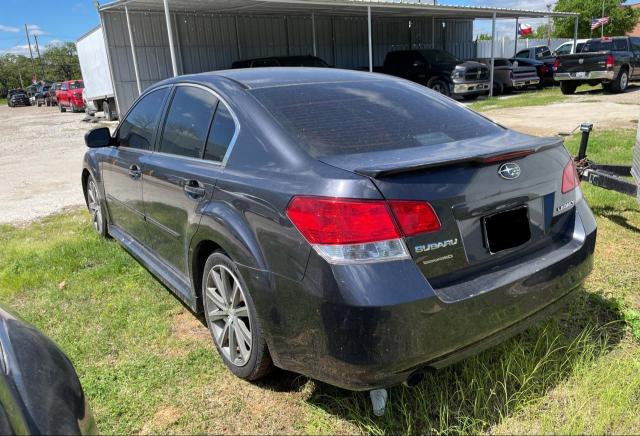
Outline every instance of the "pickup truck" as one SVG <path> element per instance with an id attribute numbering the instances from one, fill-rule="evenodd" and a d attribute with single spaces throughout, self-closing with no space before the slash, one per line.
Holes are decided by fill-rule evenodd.
<path id="1" fill-rule="evenodd" d="M 80 111 L 84 110 L 85 105 L 82 96 L 82 89 L 84 88 L 84 84 L 82 80 L 69 80 L 63 82 L 60 88 L 56 91 L 56 98 L 60 112 L 65 112 L 67 108 L 72 112 Z"/>
<path id="2" fill-rule="evenodd" d="M 573 41 L 566 42 L 557 47 L 552 53 L 552 56 L 558 56 L 577 53 L 581 52 L 584 45 L 589 39 L 577 39 L 575 46 L 576 46 L 574 51 L 574 45 Z"/>
<path id="3" fill-rule="evenodd" d="M 523 89 L 529 86 L 537 86 L 540 82 L 535 66 L 522 66 L 505 58 L 494 58 L 494 95 L 508 94 L 515 89 Z M 490 67 L 491 59 L 487 58 L 478 58 L 474 60 Z"/>
<path id="4" fill-rule="evenodd" d="M 640 37 L 628 37 L 614 37 L 596 38 L 588 40 L 580 53 L 558 57 L 554 65 L 554 78 L 560 82 L 562 94 L 573 94 L 578 86 L 586 83 L 593 86 L 601 84 L 604 89 L 614 92 L 622 92 L 627 88 L 629 81 L 640 80 Z"/>
<path id="5" fill-rule="evenodd" d="M 479 62 L 471 61 L 462 61 L 446 51 L 435 49 L 424 49 L 420 50 L 411 50 L 393 51 L 386 54 L 383 67 L 376 67 L 374 71 L 404 78 L 419 83 L 445 95 L 459 97 L 468 100 L 476 99 L 479 95 L 486 94 L 489 89 L 489 68 Z"/>

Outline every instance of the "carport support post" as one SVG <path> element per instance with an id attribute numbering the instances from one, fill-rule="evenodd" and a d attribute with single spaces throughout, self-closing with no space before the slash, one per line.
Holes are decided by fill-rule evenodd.
<path id="1" fill-rule="evenodd" d="M 579 16 L 576 16 L 574 20 L 574 29 L 573 48 L 574 48 L 573 52 L 576 53 L 577 51 L 577 44 L 578 32 L 579 20 Z"/>
<path id="2" fill-rule="evenodd" d="M 170 17 L 169 9 L 168 4 L 168 0 L 164 0 L 164 10 L 167 29 L 171 59 L 173 72 L 173 76 L 176 77 L 178 76 L 178 72 L 177 65 L 176 56 L 173 37 L 172 25 Z"/>
<path id="3" fill-rule="evenodd" d="M 489 97 L 493 96 L 493 87 L 494 71 L 495 49 L 496 27 L 496 12 L 493 12 L 492 23 L 492 28 L 491 51 L 490 74 L 490 80 Z"/>
<path id="4" fill-rule="evenodd" d="M 371 6 L 367 6 L 368 22 L 368 45 L 369 67 L 369 72 L 373 72 L 373 60 L 372 37 L 372 27 L 371 10 Z"/>
<path id="5" fill-rule="evenodd" d="M 514 54 L 513 56 L 515 57 L 517 53 L 517 49 L 519 30 L 519 18 L 516 18 L 515 34 L 514 43 Z"/>
<path id="6" fill-rule="evenodd" d="M 137 61 L 131 26 L 129 13 L 127 5 L 125 3 L 125 12 L 128 31 L 131 46 L 131 50 L 133 61 L 134 70 L 136 81 L 139 96 L 141 93 L 141 85 Z"/>
<path id="7" fill-rule="evenodd" d="M 312 27 L 312 31 L 313 49 L 313 55 L 317 57 L 317 49 L 316 34 L 316 30 L 315 13 L 311 14 Z"/>

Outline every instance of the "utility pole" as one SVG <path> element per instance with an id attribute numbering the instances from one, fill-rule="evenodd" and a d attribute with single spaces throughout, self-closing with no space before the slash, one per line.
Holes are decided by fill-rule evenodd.
<path id="1" fill-rule="evenodd" d="M 34 35 L 35 42 L 37 54 L 41 69 L 42 75 L 42 79 L 43 81 L 46 80 L 43 62 L 42 61 L 39 49 L 39 47 L 37 35 Z"/>
<path id="2" fill-rule="evenodd" d="M 24 86 L 21 72 L 19 70 L 19 75 L 20 85 L 23 90 L 24 88 Z"/>
<path id="3" fill-rule="evenodd" d="M 28 42 L 29 49 L 30 53 L 31 64 L 32 66 L 33 76 L 36 77 L 36 71 L 34 63 L 33 55 L 31 46 L 29 33 L 28 30 L 27 24 L 25 22 L 25 30 Z"/>

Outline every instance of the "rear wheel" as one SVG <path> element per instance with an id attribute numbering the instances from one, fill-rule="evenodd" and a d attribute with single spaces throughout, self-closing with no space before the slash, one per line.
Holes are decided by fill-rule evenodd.
<path id="1" fill-rule="evenodd" d="M 104 100 L 102 107 L 103 109 L 104 115 L 107 121 L 113 121 L 115 118 L 113 111 L 110 105 L 108 100 Z"/>
<path id="2" fill-rule="evenodd" d="M 209 256 L 205 265 L 202 282 L 202 291 L 205 315 L 206 320 L 215 345 L 225 364 L 234 375 L 247 380 L 255 380 L 267 374 L 272 368 L 271 358 L 257 317 L 253 301 L 238 268 L 232 260 L 221 252 L 215 252 Z"/>
<path id="3" fill-rule="evenodd" d="M 62 112 L 66 112 L 66 109 L 61 105 L 63 104 L 58 104 L 59 111 Z"/>
<path id="4" fill-rule="evenodd" d="M 566 95 L 570 95 L 574 94 L 579 84 L 567 81 L 562 81 L 561 83 L 560 81 L 560 86 L 562 94 Z"/>
<path id="5" fill-rule="evenodd" d="M 427 84 L 427 87 L 437 92 L 447 96 L 450 96 L 450 91 L 448 83 L 441 79 L 435 78 L 430 80 Z"/>
<path id="6" fill-rule="evenodd" d="M 623 67 L 618 74 L 618 75 L 611 85 L 611 90 L 614 92 L 621 92 L 625 91 L 628 86 L 628 71 Z"/>

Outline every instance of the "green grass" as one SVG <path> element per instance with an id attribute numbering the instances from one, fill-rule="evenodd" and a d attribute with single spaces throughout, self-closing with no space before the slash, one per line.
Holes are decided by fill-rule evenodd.
<path id="1" fill-rule="evenodd" d="M 5 98 L 0 98 L 0 105 L 6 105 L 7 103 L 7 99 Z"/>
<path id="2" fill-rule="evenodd" d="M 630 145 L 635 144 L 636 131 L 630 129 L 608 130 L 596 130 L 591 132 L 587 153 L 588 158 L 596 163 L 619 164 L 631 165 L 632 159 L 632 149 Z M 566 139 L 565 144 L 570 152 L 574 155 L 577 155 L 581 138 L 581 134 L 577 133 Z"/>
<path id="3" fill-rule="evenodd" d="M 384 418 L 373 418 L 367 393 L 351 393 L 281 371 L 254 385 L 232 377 L 213 350 L 205 327 L 116 243 L 99 239 L 91 229 L 87 213 L 81 210 L 52 216 L 23 227 L 0 226 L 0 301 L 55 340 L 70 357 L 78 371 L 102 433 L 410 433 L 425 432 L 448 433 L 639 433 L 640 351 L 640 208 L 631 197 L 584 185 L 584 194 L 595 212 L 599 228 L 594 270 L 568 309 L 552 319 L 492 349 L 432 375 L 418 388 L 391 388 L 389 408 Z M 590 153 L 594 160 L 630 162 L 633 132 L 594 132 Z M 569 148 L 575 150 L 577 138 L 568 139 Z"/>

